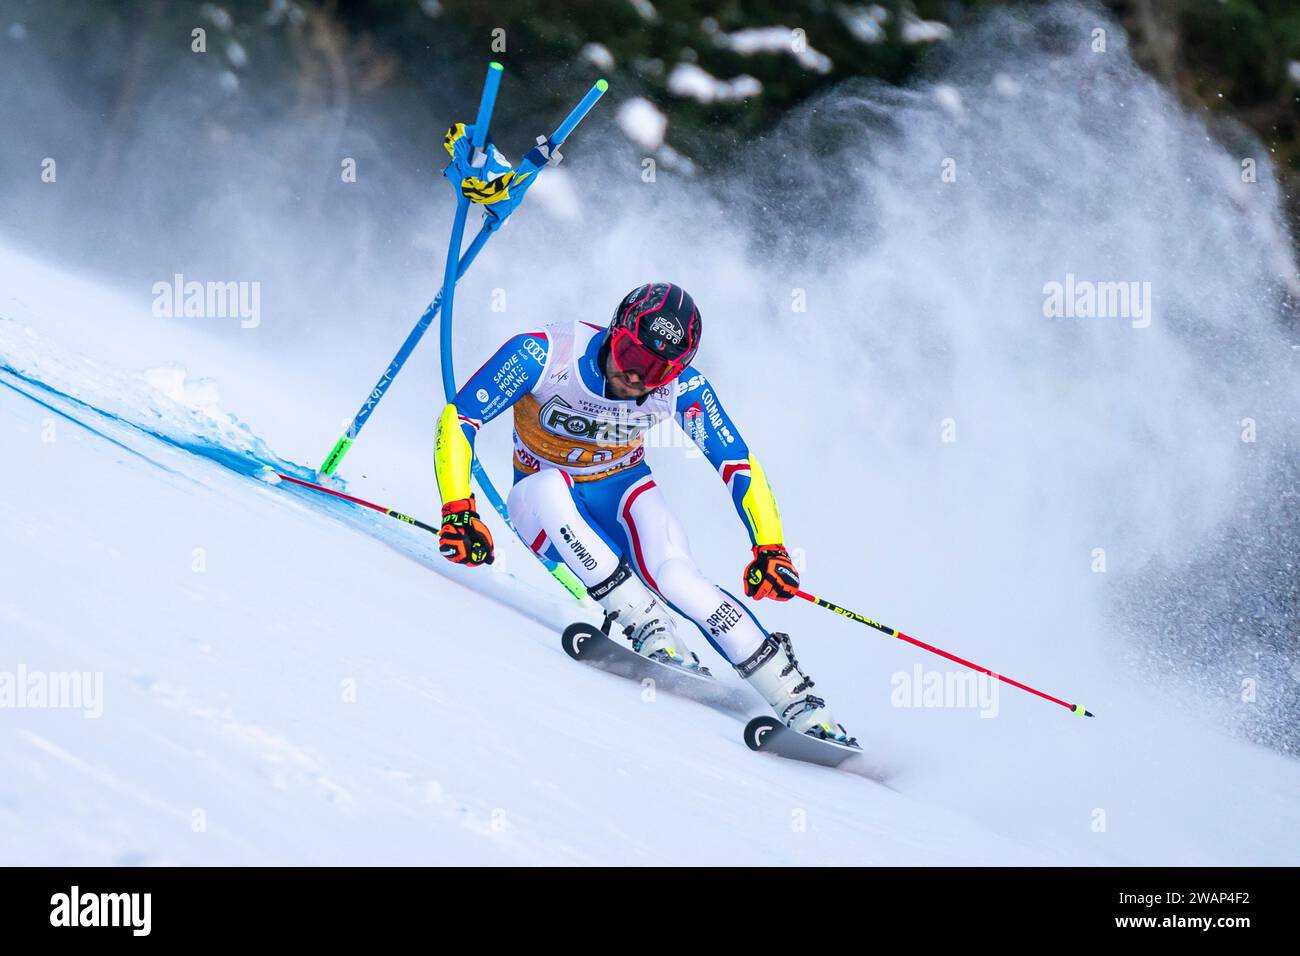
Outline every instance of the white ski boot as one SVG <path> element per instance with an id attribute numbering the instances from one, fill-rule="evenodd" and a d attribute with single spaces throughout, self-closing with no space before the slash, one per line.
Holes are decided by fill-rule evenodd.
<path id="1" fill-rule="evenodd" d="M 773 632 L 752 656 L 735 668 L 769 703 L 778 717 L 792 730 L 820 738 L 846 743 L 856 742 L 828 710 L 824 700 L 808 692 L 814 685 L 814 681 L 800 670 L 788 634 Z"/>
<path id="2" fill-rule="evenodd" d="M 605 581 L 588 589 L 588 593 L 605 610 L 608 624 L 614 633 L 621 633 L 630 641 L 632 650 L 641 656 L 692 669 L 700 669 L 699 659 L 684 643 L 676 632 L 676 625 L 669 609 L 633 572 L 624 557 L 613 575 Z"/>

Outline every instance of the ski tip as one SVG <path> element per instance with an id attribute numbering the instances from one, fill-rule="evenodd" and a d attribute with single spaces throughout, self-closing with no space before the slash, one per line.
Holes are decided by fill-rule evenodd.
<path id="1" fill-rule="evenodd" d="M 491 61 L 489 64 L 489 69 L 500 72 L 504 69 L 503 65 L 499 62 L 495 61 Z"/>
<path id="2" fill-rule="evenodd" d="M 588 639 L 603 636 L 599 629 L 592 625 L 584 622 L 575 622 L 567 627 L 562 634 L 562 646 L 566 653 L 575 660 L 581 660 L 584 649 L 583 645 Z"/>
<path id="3" fill-rule="evenodd" d="M 605 78 L 599 78 L 595 85 L 597 90 L 602 93 L 606 92 L 609 84 Z"/>
<path id="4" fill-rule="evenodd" d="M 776 730 L 783 726 L 781 722 L 770 716 L 760 716 L 752 719 L 747 723 L 743 734 L 745 742 L 749 749 L 756 752 L 762 750 L 765 736 L 772 731 Z"/>

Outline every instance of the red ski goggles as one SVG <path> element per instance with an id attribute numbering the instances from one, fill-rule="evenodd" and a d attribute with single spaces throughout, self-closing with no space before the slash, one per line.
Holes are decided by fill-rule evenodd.
<path id="1" fill-rule="evenodd" d="M 661 387 L 682 374 L 686 366 L 684 362 L 664 358 L 647 349 L 631 331 L 625 328 L 613 329 L 611 340 L 611 354 L 617 368 L 624 373 L 633 373 L 640 376 L 643 386 L 649 389 Z"/>

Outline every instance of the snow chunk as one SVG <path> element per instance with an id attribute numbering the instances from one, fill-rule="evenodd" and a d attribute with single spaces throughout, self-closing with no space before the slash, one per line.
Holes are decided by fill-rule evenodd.
<path id="1" fill-rule="evenodd" d="M 740 101 L 759 95 L 763 89 L 760 81 L 749 75 L 743 74 L 731 80 L 718 79 L 696 65 L 684 62 L 677 64 L 667 81 L 668 91 L 676 96 L 692 98 L 703 103 Z"/>
<path id="2" fill-rule="evenodd" d="M 663 143 L 668 123 L 668 118 L 648 100 L 642 97 L 633 97 L 622 103 L 618 108 L 615 119 L 621 130 L 636 144 L 648 150 L 655 150 Z"/>
<path id="3" fill-rule="evenodd" d="M 223 7 L 210 3 L 200 5 L 200 12 L 208 18 L 219 30 L 230 31 L 233 26 L 233 18 Z"/>
<path id="4" fill-rule="evenodd" d="M 1005 73 L 997 73 L 993 79 L 993 85 L 996 92 L 1004 97 L 1011 98 L 1019 96 L 1021 92 L 1021 86 L 1019 82 L 1009 75 Z"/>
<path id="5" fill-rule="evenodd" d="M 220 405 L 220 396 L 217 383 L 211 379 L 203 378 L 188 382 L 186 369 L 171 365 L 145 370 L 141 375 L 149 385 L 177 404 L 202 413 L 211 418 L 218 418 L 224 415 Z"/>
<path id="6" fill-rule="evenodd" d="M 902 15 L 901 21 L 902 29 L 902 37 L 905 43 L 922 43 L 944 41 L 950 39 L 953 31 L 945 24 L 937 21 L 929 21 L 921 19 L 909 11 L 905 11 Z"/>
<path id="7" fill-rule="evenodd" d="M 629 0 L 629 1 L 638 15 L 648 22 L 655 22 L 659 17 L 657 10 L 649 0 Z"/>
<path id="8" fill-rule="evenodd" d="M 274 25 L 285 19 L 296 25 L 301 25 L 306 22 L 307 14 L 299 3 L 288 0 L 270 0 L 268 10 L 264 17 L 264 22 L 270 25 Z M 427 4 L 437 7 L 440 13 L 441 7 L 437 0 L 426 0 L 421 6 L 430 17 L 436 15 L 428 10 Z"/>
<path id="9" fill-rule="evenodd" d="M 860 42 L 867 44 L 883 43 L 886 37 L 883 25 L 888 20 L 889 12 L 878 4 L 867 7 L 859 5 L 838 5 L 836 9 L 836 13 L 854 38 Z"/>
<path id="10" fill-rule="evenodd" d="M 580 51 L 580 56 L 588 62 L 602 70 L 609 70 L 613 68 L 615 60 L 609 49 L 601 43 L 590 42 L 586 44 Z"/>
<path id="11" fill-rule="evenodd" d="M 658 160 L 665 168 L 676 171 L 688 176 L 693 176 L 696 172 L 696 166 L 692 160 L 666 143 L 661 146 L 656 155 Z"/>
<path id="12" fill-rule="evenodd" d="M 811 47 L 801 34 L 797 35 L 793 29 L 779 26 L 742 29 L 730 34 L 714 33 L 714 40 L 721 46 L 743 55 L 752 55 L 762 53 L 790 53 L 802 67 L 824 75 L 833 68 L 830 58 Z"/>
<path id="13" fill-rule="evenodd" d="M 248 57 L 245 48 L 238 41 L 230 40 L 226 46 L 226 54 L 229 61 L 235 68 L 242 68 L 248 63 Z"/>
<path id="14" fill-rule="evenodd" d="M 1288 74 L 1293 82 L 1300 83 L 1300 60 L 1291 60 L 1288 65 Z"/>
<path id="15" fill-rule="evenodd" d="M 961 95 L 957 88 L 946 84 L 939 84 L 934 87 L 933 94 L 935 100 L 942 109 L 953 115 L 960 115 L 963 111 L 963 103 Z"/>

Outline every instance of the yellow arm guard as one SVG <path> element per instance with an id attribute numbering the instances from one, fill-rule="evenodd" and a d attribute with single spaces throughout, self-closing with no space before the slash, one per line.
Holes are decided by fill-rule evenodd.
<path id="1" fill-rule="evenodd" d="M 444 409 L 439 420 L 435 448 L 435 464 L 437 480 L 443 504 L 471 497 L 470 477 L 473 453 L 472 448 L 462 431 L 458 412 L 454 404 L 448 404 Z"/>
<path id="2" fill-rule="evenodd" d="M 748 521 L 755 545 L 783 543 L 783 533 L 779 514 L 774 496 L 768 483 L 764 472 L 754 456 L 748 456 L 750 484 L 743 497 L 741 504 Z"/>

